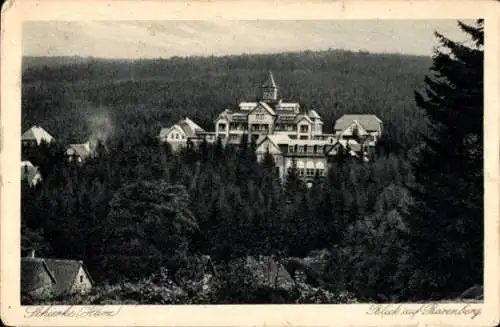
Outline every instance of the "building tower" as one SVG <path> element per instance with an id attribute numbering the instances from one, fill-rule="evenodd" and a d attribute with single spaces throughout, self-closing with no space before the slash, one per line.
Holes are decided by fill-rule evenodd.
<path id="1" fill-rule="evenodd" d="M 260 91 L 261 100 L 266 102 L 270 102 L 277 101 L 278 99 L 278 88 L 274 80 L 274 78 L 272 72 L 269 72 L 268 78 L 263 84 L 260 88 L 261 93 Z"/>

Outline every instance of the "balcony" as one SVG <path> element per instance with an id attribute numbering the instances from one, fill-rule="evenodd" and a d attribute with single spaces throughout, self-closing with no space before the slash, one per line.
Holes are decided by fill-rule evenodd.
<path id="1" fill-rule="evenodd" d="M 265 125 L 253 124 L 251 127 L 251 132 L 258 133 L 269 133 L 269 125 Z"/>
<path id="2" fill-rule="evenodd" d="M 230 132 L 237 132 L 242 133 L 248 130 L 247 125 L 245 124 L 230 124 L 229 129 Z"/>

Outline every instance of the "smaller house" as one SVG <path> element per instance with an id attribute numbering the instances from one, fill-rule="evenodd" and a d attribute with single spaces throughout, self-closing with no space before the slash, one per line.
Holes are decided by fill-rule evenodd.
<path id="1" fill-rule="evenodd" d="M 183 147 L 187 147 L 189 144 L 196 145 L 202 140 L 204 136 L 211 136 L 202 128 L 193 121 L 186 117 L 178 122 L 172 126 L 168 128 L 162 128 L 158 136 L 159 142 L 165 142 L 171 145 L 172 150 L 176 151 Z"/>
<path id="2" fill-rule="evenodd" d="M 337 137 L 344 140 L 354 139 L 363 145 L 363 146 L 374 147 L 382 135 L 383 127 L 383 123 L 376 115 L 360 114 L 346 114 L 337 120 L 334 127 L 334 132 Z"/>
<path id="3" fill-rule="evenodd" d="M 21 294 L 25 296 L 29 296 L 33 298 L 51 298 L 54 294 L 56 280 L 54 274 L 48 267 L 44 260 L 40 258 L 34 258 L 29 257 L 25 258 L 21 258 Z"/>
<path id="4" fill-rule="evenodd" d="M 29 186 L 34 186 L 41 182 L 42 181 L 42 177 L 38 167 L 34 166 L 30 161 L 22 161 L 21 164 L 21 180 L 27 182 Z"/>
<path id="5" fill-rule="evenodd" d="M 87 143 L 79 144 L 70 144 L 66 149 L 65 154 L 70 162 L 76 162 L 80 163 L 87 159 L 87 158 L 92 157 L 95 155 L 95 148 L 94 144 L 89 141 L 85 142 Z"/>
<path id="6" fill-rule="evenodd" d="M 44 259 L 48 267 L 54 274 L 56 280 L 55 289 L 56 294 L 60 294 L 87 293 L 94 286 L 94 282 L 82 261 L 76 260 L 48 259 Z"/>
<path id="7" fill-rule="evenodd" d="M 77 293 L 84 294 L 91 290 L 94 285 L 94 282 L 82 261 L 74 260 L 65 260 L 34 257 L 36 252 L 32 251 L 30 256 L 21 258 L 21 291 L 23 295 L 27 295 L 35 297 L 42 297 L 47 298 L 60 295 Z"/>
<path id="8" fill-rule="evenodd" d="M 22 134 L 21 139 L 22 145 L 27 146 L 38 146 L 42 144 L 42 142 L 50 143 L 54 141 L 54 139 L 46 130 L 39 126 L 35 125 L 36 126 L 33 126 Z"/>

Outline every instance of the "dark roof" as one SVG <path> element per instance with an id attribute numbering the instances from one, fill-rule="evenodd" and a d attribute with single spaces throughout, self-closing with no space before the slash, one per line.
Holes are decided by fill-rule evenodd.
<path id="1" fill-rule="evenodd" d="M 365 130 L 370 131 L 375 131 L 379 129 L 379 125 L 382 121 L 375 115 L 361 114 L 348 114 L 344 115 L 336 121 L 334 129 L 337 130 L 343 130 L 350 126 L 356 120 Z"/>
<path id="2" fill-rule="evenodd" d="M 188 118 L 186 117 L 178 122 L 177 125 L 179 125 L 184 132 L 188 138 L 196 137 L 196 132 L 203 132 L 204 130 L 198 125 L 194 122 Z"/>
<path id="3" fill-rule="evenodd" d="M 44 259 L 48 267 L 54 274 L 56 281 L 56 292 L 61 293 L 70 291 L 75 281 L 78 272 L 81 266 L 83 268 L 89 279 L 93 283 L 90 275 L 81 261 L 72 260 L 50 259 Z"/>
<path id="4" fill-rule="evenodd" d="M 260 256 L 257 258 L 251 257 L 253 256 L 248 256 L 245 261 L 246 265 L 250 270 L 255 280 L 258 284 L 263 283 L 264 285 L 258 285 L 261 286 L 267 285 L 268 286 L 274 287 L 275 285 L 279 288 L 288 288 L 293 286 L 294 281 L 293 279 L 283 265 L 275 261 L 272 257 L 266 256 Z"/>
<path id="5" fill-rule="evenodd" d="M 40 258 L 21 258 L 21 290 L 24 294 L 46 286 L 45 281 L 47 280 L 43 278 L 42 275 L 48 275 L 54 285 L 56 281 L 54 274 L 50 270 L 44 260 Z"/>

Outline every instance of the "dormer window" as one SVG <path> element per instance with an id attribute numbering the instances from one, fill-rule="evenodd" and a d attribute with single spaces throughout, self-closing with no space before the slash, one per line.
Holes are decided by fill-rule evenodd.
<path id="1" fill-rule="evenodd" d="M 300 125 L 300 132 L 303 133 L 307 133 L 308 131 L 308 125 Z"/>
<path id="2" fill-rule="evenodd" d="M 219 124 L 219 130 L 225 130 L 226 128 L 226 124 Z"/>

